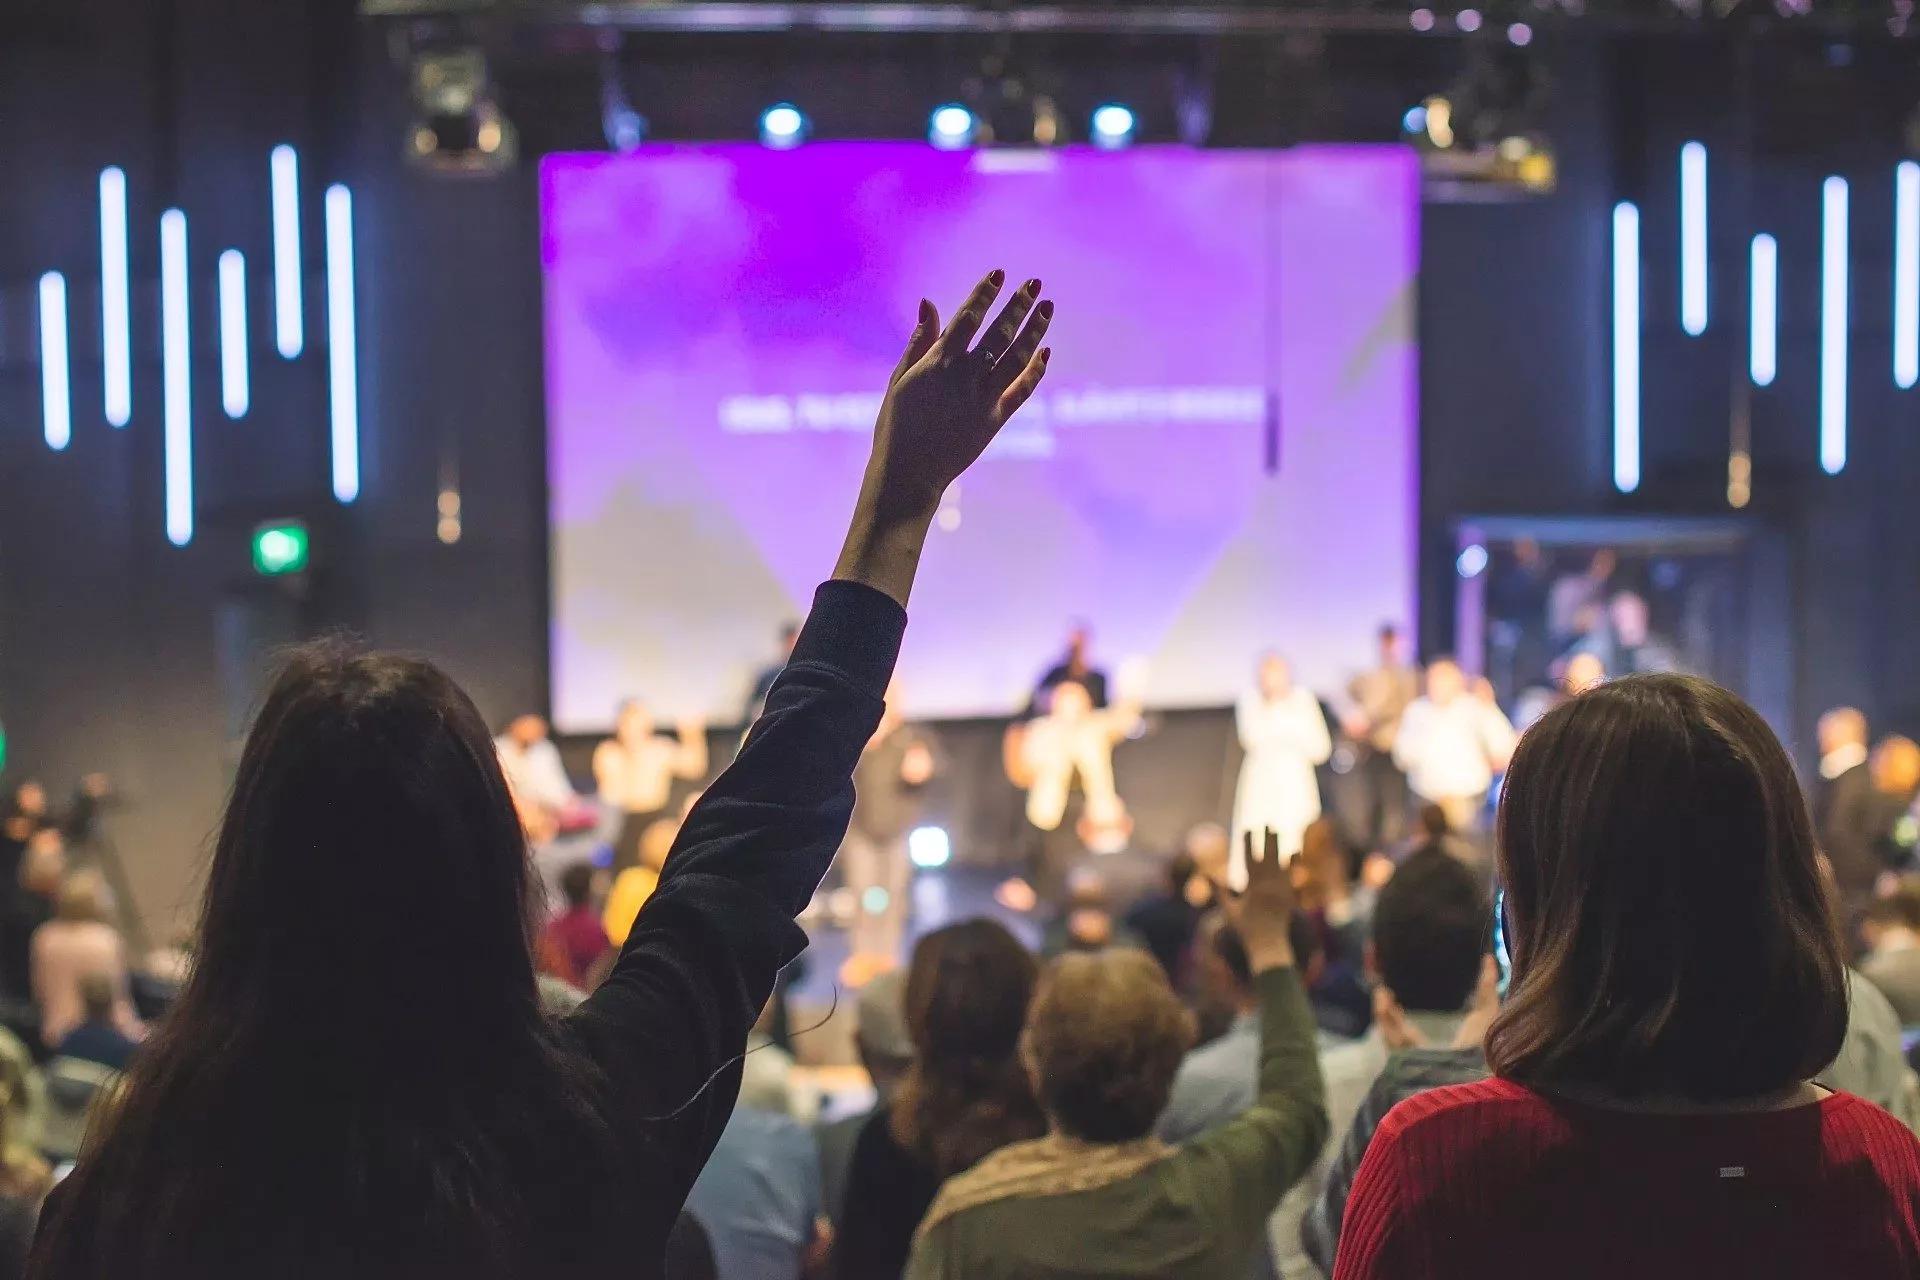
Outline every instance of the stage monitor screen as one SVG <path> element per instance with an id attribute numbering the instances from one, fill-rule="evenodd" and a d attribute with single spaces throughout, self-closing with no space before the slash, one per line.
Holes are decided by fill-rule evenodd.
<path id="1" fill-rule="evenodd" d="M 551 540 L 553 718 L 563 731 L 604 730 L 620 698 L 643 696 L 661 713 L 738 719 L 755 671 L 773 658 L 781 622 L 804 615 L 815 584 L 831 572 L 862 472 L 880 397 L 926 295 L 948 315 L 987 269 L 1042 279 L 1058 307 L 1047 381 L 940 510 L 912 599 L 900 695 L 913 716 L 995 715 L 1017 710 L 1076 618 L 1091 625 L 1096 660 L 1133 671 L 1149 706 L 1224 705 L 1250 683 L 1263 650 L 1289 655 L 1301 682 L 1331 692 L 1369 660 L 1378 624 L 1412 620 L 1417 522 L 1415 305 L 1419 173 L 1413 154 L 1397 147 L 1327 146 L 1272 152 L 1167 149 L 943 152 L 921 144 L 844 142 L 777 151 L 750 144 L 648 146 L 628 155 L 550 155 L 541 169 Z"/>

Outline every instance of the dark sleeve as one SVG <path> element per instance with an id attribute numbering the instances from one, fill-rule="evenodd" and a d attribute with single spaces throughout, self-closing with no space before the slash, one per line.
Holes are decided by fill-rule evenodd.
<path id="1" fill-rule="evenodd" d="M 836 1228 L 828 1275 L 834 1280 L 896 1280 L 906 1266 L 916 1231 L 939 1187 L 930 1170 L 922 1167 L 895 1142 L 890 1131 L 890 1112 L 883 1107 L 875 1111 L 857 1137 L 846 1181 L 844 1208 Z"/>
<path id="2" fill-rule="evenodd" d="M 805 907 L 845 835 L 853 798 L 851 773 L 878 721 L 905 624 L 905 612 L 887 596 L 863 585 L 832 580 L 819 588 L 809 620 L 736 760 L 706 791 L 687 819 L 607 981 L 566 1021 L 567 1029 L 603 1072 L 619 1113 L 647 1124 L 666 1181 L 689 1188 L 719 1137 L 739 1089 L 741 1055 L 751 1026 L 770 995 L 777 972 L 803 950 L 807 937 L 792 919 Z"/>
<path id="3" fill-rule="evenodd" d="M 1321 1195 L 1302 1220 L 1302 1242 L 1306 1251 L 1325 1275 L 1333 1275 L 1337 1242 L 1348 1197 L 1368 1146 L 1383 1119 L 1402 1095 L 1397 1064 L 1392 1062 L 1378 1075 L 1354 1116 L 1353 1122 L 1328 1168 Z"/>

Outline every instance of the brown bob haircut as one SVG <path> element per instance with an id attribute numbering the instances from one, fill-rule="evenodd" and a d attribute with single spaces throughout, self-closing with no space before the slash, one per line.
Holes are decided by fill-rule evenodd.
<path id="1" fill-rule="evenodd" d="M 1533 1085 L 1578 1084 L 1624 1096 L 1671 1094 L 1703 1102 L 1757 1097 L 1811 1078 L 1838 1056 L 1848 1019 L 1847 977 L 1832 895 L 1822 872 L 1805 802 L 1786 752 L 1756 712 L 1736 696 L 1704 680 L 1680 675 L 1641 675 L 1598 686 L 1549 713 L 1526 734 L 1509 765 L 1500 812 L 1498 843 L 1513 966 L 1509 997 L 1486 1037 L 1486 1055 L 1495 1074 Z"/>
<path id="2" fill-rule="evenodd" d="M 1166 1105 L 1176 1072 L 1195 1035 L 1192 1017 L 1174 994 L 1159 964 L 1148 953 L 1115 947 L 1096 953 L 1068 954 L 1056 960 L 1043 974 L 1027 1019 L 1022 1045 L 1040 1104 L 1067 1135 L 1094 1143 L 1119 1143 L 1146 1137 Z"/>

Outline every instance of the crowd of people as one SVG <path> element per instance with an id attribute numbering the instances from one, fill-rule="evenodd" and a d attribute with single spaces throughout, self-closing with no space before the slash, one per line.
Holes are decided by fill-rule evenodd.
<path id="1" fill-rule="evenodd" d="M 869 778 L 910 791 L 937 762 L 884 708 L 921 552 L 941 495 L 1041 381 L 1053 304 L 992 272 L 946 325 L 926 303 L 888 387 L 847 540 L 733 762 L 682 814 L 669 785 L 705 766 L 699 725 L 665 738 L 636 707 L 594 771 L 619 815 L 614 866 L 540 865 L 528 849 L 591 826 L 541 723 L 519 721 L 496 743 L 468 697 L 431 663 L 324 643 L 298 649 L 271 684 L 245 746 L 218 835 L 185 984 L 113 1082 L 64 1181 L 25 1161 L 0 1171 L 0 1204 L 41 1209 L 28 1268 L 33 1277 L 709 1277 L 729 1280 L 1320 1276 L 1341 1280 L 1484 1275 L 1893 1277 L 1920 1274 L 1920 1086 L 1902 1051 L 1920 909 L 1896 848 L 1834 849 L 1916 771 L 1899 749 L 1870 750 L 1859 716 L 1829 716 L 1814 807 L 1768 725 L 1734 695 L 1694 676 L 1641 673 L 1565 689 L 1522 735 L 1455 662 L 1411 670 L 1389 632 L 1379 668 L 1355 680 L 1344 736 L 1371 751 L 1375 825 L 1353 843 L 1304 784 L 1329 741 L 1281 661 L 1267 661 L 1238 718 L 1248 755 L 1232 830 L 1202 824 L 1139 901 L 1126 903 L 1046 856 L 1034 868 L 1062 881 L 1043 955 L 993 918 L 963 919 L 918 937 L 903 970 L 862 975 L 855 1042 L 874 1089 L 870 1108 L 816 1116 L 793 1087 L 772 997 L 808 938 L 796 924 L 837 855 L 897 839 L 900 814 L 856 795 Z M 1034 829 L 1075 828 L 1081 854 L 1111 825 L 1100 760 L 1136 710 L 1094 670 L 1081 643 L 1009 741 L 1009 760 L 1030 770 Z M 26 946 L 29 991 L 73 979 L 75 998 L 41 1001 L 40 1032 L 130 1031 L 97 929 L 97 886 L 53 872 L 44 805 L 19 831 L 19 882 L 50 904 Z M 29 1088 L 0 1056 L 0 1102 Z M 1503 774 L 1496 828 L 1482 832 L 1486 800 Z M 873 920 L 884 947 L 905 922 Z"/>

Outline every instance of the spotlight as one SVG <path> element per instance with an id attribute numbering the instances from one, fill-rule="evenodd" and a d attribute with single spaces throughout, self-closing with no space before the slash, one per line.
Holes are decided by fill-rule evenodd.
<path id="1" fill-rule="evenodd" d="M 973 145 L 978 132 L 978 123 L 972 111 L 958 103 L 947 103 L 935 108 L 929 119 L 928 140 L 934 147 L 945 150 L 961 149 Z"/>
<path id="2" fill-rule="evenodd" d="M 914 866 L 926 869 L 938 868 L 947 865 L 951 857 L 951 843 L 948 834 L 944 829 L 934 826 L 924 826 L 912 830 L 908 837 L 908 847 L 909 857 Z"/>
<path id="3" fill-rule="evenodd" d="M 1460 11 L 1456 16 L 1456 23 L 1460 31 L 1471 34 L 1479 30 L 1483 21 L 1481 13 L 1477 10 L 1469 8 Z"/>
<path id="4" fill-rule="evenodd" d="M 1417 8 L 1412 11 L 1409 19 L 1413 30 L 1424 33 L 1432 31 L 1435 25 L 1435 16 L 1431 9 L 1424 8 Z"/>
<path id="5" fill-rule="evenodd" d="M 1489 560 L 1489 554 L 1485 546 L 1474 542 L 1461 550 L 1456 561 L 1456 571 L 1461 579 L 1474 579 L 1486 570 Z"/>
<path id="6" fill-rule="evenodd" d="M 1425 104 L 1416 104 L 1403 114 L 1402 131 L 1408 135 L 1420 135 L 1426 133 L 1428 113 Z"/>
<path id="7" fill-rule="evenodd" d="M 1091 139 L 1095 145 L 1105 149 L 1117 149 L 1125 147 L 1132 142 L 1136 127 L 1136 116 L 1128 106 L 1116 103 L 1107 103 L 1096 108 L 1091 117 Z"/>
<path id="8" fill-rule="evenodd" d="M 770 107 L 762 114 L 760 122 L 760 136 L 763 144 L 774 149 L 791 149 L 804 141 L 809 131 L 809 121 L 800 109 L 790 103 L 781 103 Z"/>
<path id="9" fill-rule="evenodd" d="M 411 88 L 416 115 L 410 150 L 415 161 L 428 167 L 452 172 L 498 172 L 510 166 L 517 153 L 517 134 L 495 103 L 485 55 L 475 47 L 418 52 L 412 65 Z"/>
<path id="10" fill-rule="evenodd" d="M 1516 46 L 1524 47 L 1530 44 L 1533 38 L 1533 30 L 1529 24 L 1522 22 L 1516 22 L 1509 25 L 1507 29 L 1507 36 L 1510 43 Z"/>
<path id="11" fill-rule="evenodd" d="M 647 119 L 636 110 L 624 85 L 617 60 L 610 56 L 602 61 L 601 108 L 603 131 L 608 147 L 621 154 L 633 152 L 644 142 L 649 126 Z"/>

